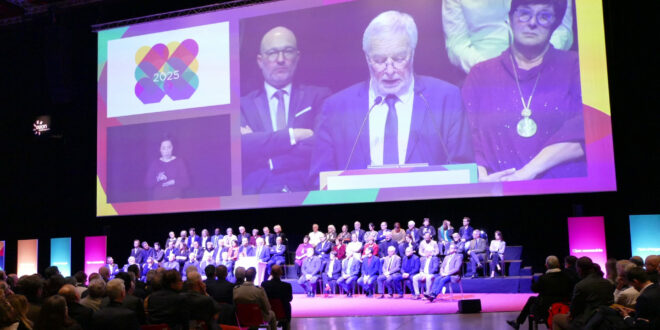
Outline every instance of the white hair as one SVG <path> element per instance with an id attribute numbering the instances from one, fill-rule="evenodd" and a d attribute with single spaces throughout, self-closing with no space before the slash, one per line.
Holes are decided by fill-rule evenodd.
<path id="1" fill-rule="evenodd" d="M 417 28 L 413 18 L 408 14 L 392 10 L 381 13 L 372 20 L 367 27 L 363 35 L 363 51 L 368 52 L 372 38 L 377 35 L 391 35 L 399 33 L 403 33 L 407 34 L 410 46 L 413 51 L 416 47 L 418 39 Z"/>

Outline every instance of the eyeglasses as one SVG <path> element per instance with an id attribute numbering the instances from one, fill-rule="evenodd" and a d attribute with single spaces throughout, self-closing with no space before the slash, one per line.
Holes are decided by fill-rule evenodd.
<path id="1" fill-rule="evenodd" d="M 270 49 L 264 52 L 263 53 L 266 58 L 270 61 L 276 61 L 279 57 L 281 53 L 283 57 L 286 60 L 291 60 L 295 58 L 298 54 L 299 53 L 298 49 L 291 47 L 286 47 L 288 48 L 280 49 Z"/>
<path id="2" fill-rule="evenodd" d="M 523 23 L 527 23 L 535 16 L 537 23 L 542 26 L 547 28 L 551 26 L 555 21 L 555 14 L 552 12 L 544 10 L 540 11 L 535 14 L 533 10 L 522 8 L 518 8 L 514 13 L 515 19 Z"/>
<path id="3" fill-rule="evenodd" d="M 374 65 L 375 69 L 380 70 L 387 68 L 387 65 L 390 64 L 394 67 L 392 68 L 399 70 L 404 68 L 408 63 L 411 57 L 411 54 L 404 55 L 388 56 L 377 55 L 368 57 L 373 66 Z"/>

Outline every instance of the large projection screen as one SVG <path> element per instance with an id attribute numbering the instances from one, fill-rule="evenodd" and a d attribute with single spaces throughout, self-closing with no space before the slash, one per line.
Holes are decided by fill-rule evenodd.
<path id="1" fill-rule="evenodd" d="M 602 5 L 598 0 L 559 2 L 555 5 L 517 5 L 510 11 L 511 1 L 483 2 L 482 8 L 451 0 L 358 0 L 354 1 L 294 0 L 265 3 L 106 29 L 98 32 L 97 216 L 142 214 L 430 199 L 616 191 Z"/>

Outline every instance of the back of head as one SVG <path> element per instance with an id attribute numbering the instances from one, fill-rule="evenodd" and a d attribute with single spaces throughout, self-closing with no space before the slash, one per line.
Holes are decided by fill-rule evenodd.
<path id="1" fill-rule="evenodd" d="M 556 269 L 560 268 L 560 265 L 559 260 L 556 256 L 552 255 L 551 255 L 546 258 L 546 262 L 545 262 L 547 269 Z"/>
<path id="2" fill-rule="evenodd" d="M 64 277 L 58 273 L 53 275 L 47 280 L 46 281 L 44 289 L 44 297 L 48 297 L 56 294 L 59 290 L 65 283 Z"/>
<path id="3" fill-rule="evenodd" d="M 206 276 L 208 280 L 212 280 L 216 278 L 215 277 L 216 270 L 214 265 L 209 265 L 205 267 L 204 271 Z"/>
<path id="4" fill-rule="evenodd" d="M 282 267 L 280 265 L 274 264 L 271 269 L 271 273 L 272 277 L 277 279 L 281 278 L 281 277 L 283 273 Z"/>
<path id="5" fill-rule="evenodd" d="M 18 319 L 17 314 L 12 306 L 4 297 L 0 297 L 0 328 L 5 329 L 3 328 L 8 327 L 15 323 Z"/>
<path id="6" fill-rule="evenodd" d="M 110 300 L 115 301 L 119 300 L 123 298 L 125 294 L 125 285 L 124 280 L 119 278 L 114 278 L 116 279 L 111 280 L 107 283 L 106 290 L 107 296 L 108 296 Z"/>
<path id="7" fill-rule="evenodd" d="M 123 282 L 125 289 L 125 291 L 127 294 L 131 287 L 132 278 L 129 273 L 125 272 L 120 272 L 115 275 L 115 279 L 121 279 Z"/>
<path id="8" fill-rule="evenodd" d="M 69 284 L 65 284 L 58 292 L 58 294 L 66 299 L 67 303 L 71 303 L 76 302 L 80 299 L 79 298 L 76 291 L 74 286 Z"/>
<path id="9" fill-rule="evenodd" d="M 253 282 L 256 277 L 256 269 L 253 267 L 249 267 L 245 273 L 245 280 L 249 282 Z"/>
<path id="10" fill-rule="evenodd" d="M 639 267 L 643 267 L 644 265 L 644 260 L 639 256 L 634 256 L 629 259 L 629 260 Z"/>
<path id="11" fill-rule="evenodd" d="M 246 271 L 245 268 L 241 267 L 237 267 L 235 270 L 235 277 L 237 282 L 239 282 L 245 280 L 246 275 Z"/>
<path id="12" fill-rule="evenodd" d="M 26 325 L 32 328 L 32 322 L 27 318 L 28 304 L 26 297 L 22 295 L 15 294 L 7 297 L 7 302 L 10 304 L 14 311 L 16 318 Z M 0 321 L 0 328 L 2 325 L 2 321 Z"/>
<path id="13" fill-rule="evenodd" d="M 660 263 L 660 255 L 649 255 L 645 260 L 645 264 L 647 272 L 651 273 L 656 272 L 658 271 L 658 267 Z"/>
<path id="14" fill-rule="evenodd" d="M 79 283 L 84 284 L 87 280 L 87 273 L 86 275 L 83 271 L 79 271 L 74 274 L 74 278 L 76 279 L 77 283 Z"/>
<path id="15" fill-rule="evenodd" d="M 175 290 L 178 288 L 176 287 L 181 281 L 181 275 L 178 271 L 171 269 L 173 270 L 166 270 L 163 274 L 161 284 L 163 289 L 170 289 Z"/>
<path id="16" fill-rule="evenodd" d="M 636 280 L 640 283 L 645 283 L 649 280 L 648 275 L 644 269 L 640 267 L 635 267 L 628 270 L 626 275 L 629 282 L 631 283 Z"/>
<path id="17" fill-rule="evenodd" d="M 65 311 L 67 307 L 65 298 L 59 295 L 55 295 L 48 298 L 43 302 L 39 316 L 35 325 L 35 329 L 54 329 L 63 328 L 70 324 L 70 322 Z"/>
<path id="18" fill-rule="evenodd" d="M 127 269 L 128 272 L 131 272 L 135 274 L 135 275 L 137 279 L 140 275 L 140 269 L 138 265 L 136 264 L 132 264 L 134 265 L 130 265 Z"/>
<path id="19" fill-rule="evenodd" d="M 50 279 L 53 275 L 60 274 L 59 270 L 57 266 L 49 266 L 44 270 L 43 275 L 46 280 Z"/>
<path id="20" fill-rule="evenodd" d="M 102 298 L 105 294 L 106 287 L 106 283 L 102 280 L 100 279 L 96 279 L 91 282 L 90 283 L 88 289 L 90 299 L 91 298 L 98 299 L 98 298 Z"/>
<path id="21" fill-rule="evenodd" d="M 18 291 L 24 295 L 25 295 L 29 302 L 36 302 L 41 298 L 41 294 L 43 289 L 43 280 L 37 275 L 31 275 L 27 276 L 22 276 L 18 281 L 17 286 L 19 290 Z"/>
<path id="22" fill-rule="evenodd" d="M 580 273 L 584 277 L 588 275 L 594 271 L 594 265 L 592 261 L 589 257 L 582 257 L 577 260 L 577 268 Z"/>
<path id="23" fill-rule="evenodd" d="M 564 258 L 565 267 L 568 268 L 575 269 L 577 261 L 577 257 L 570 255 Z"/>
<path id="24" fill-rule="evenodd" d="M 216 267 L 216 273 L 215 273 L 218 278 L 218 279 L 222 280 L 226 279 L 226 278 L 228 274 L 228 270 L 226 266 L 224 265 L 220 265 Z"/>

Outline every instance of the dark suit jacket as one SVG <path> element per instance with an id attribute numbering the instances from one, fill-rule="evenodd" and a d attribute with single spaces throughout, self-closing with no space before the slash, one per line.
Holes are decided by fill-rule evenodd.
<path id="1" fill-rule="evenodd" d="M 570 313 L 573 319 L 572 326 L 579 327 L 584 325 L 598 309 L 599 306 L 605 306 L 613 304 L 614 285 L 607 280 L 595 274 L 590 274 L 577 283 L 574 288 L 573 295 L 570 305 Z"/>
<path id="2" fill-rule="evenodd" d="M 420 230 L 418 228 L 414 228 L 412 229 L 408 229 L 406 230 L 406 234 L 411 234 L 409 235 L 413 236 L 415 242 L 418 243 L 421 241 L 422 237 Z M 414 236 L 413 234 L 414 232 Z"/>
<path id="3" fill-rule="evenodd" d="M 446 256 L 441 264 L 439 269 L 439 273 L 443 273 L 442 272 L 445 268 L 446 267 L 450 267 L 448 269 L 448 274 L 452 276 L 459 276 L 462 269 L 463 260 L 463 256 L 459 253 L 455 253 L 453 258 L 451 258 L 450 257 L 450 255 Z M 449 263 L 451 259 L 451 264 L 450 264 Z M 450 266 L 447 266 L 448 263 L 449 265 Z"/>
<path id="4" fill-rule="evenodd" d="M 146 302 L 148 314 L 148 322 L 151 324 L 156 324 L 167 323 L 172 328 L 185 325 L 188 323 L 189 318 L 188 311 L 185 307 L 185 297 L 182 295 L 172 290 L 166 289 L 161 289 L 151 294 Z"/>
<path id="5" fill-rule="evenodd" d="M 335 261 L 328 261 L 325 265 L 323 269 L 323 273 L 327 275 L 331 262 L 333 265 L 332 274 L 331 278 L 337 278 L 341 276 L 342 267 L 341 260 L 337 259 L 333 260 Z"/>
<path id="6" fill-rule="evenodd" d="M 272 246 L 276 245 L 276 237 L 278 237 L 274 234 L 271 233 L 267 235 L 263 235 L 263 238 L 266 246 Z M 284 238 L 283 239 L 283 243 L 281 244 L 285 244 L 286 242 Z"/>
<path id="7" fill-rule="evenodd" d="M 254 247 L 253 250 L 255 255 L 260 261 L 267 262 L 270 258 L 271 256 L 270 251 L 270 247 L 266 245 L 264 245 L 263 247 L 262 245 L 259 255 L 257 255 L 257 250 L 258 252 L 259 247 Z"/>
<path id="8" fill-rule="evenodd" d="M 364 242 L 364 236 L 366 232 L 362 229 L 361 229 L 358 231 L 355 230 L 355 229 L 350 232 L 352 234 L 356 234 L 358 235 L 358 239 L 360 242 Z M 315 189 L 319 187 L 314 187 Z"/>
<path id="9" fill-rule="evenodd" d="M 432 256 L 429 265 L 429 274 L 437 274 L 439 270 L 439 260 L 436 256 Z M 419 272 L 424 272 L 426 268 L 426 263 L 427 257 L 422 257 L 420 260 L 420 265 Z"/>
<path id="10" fill-rule="evenodd" d="M 264 288 L 269 299 L 279 299 L 282 301 L 287 318 L 290 319 L 291 317 L 291 310 L 292 292 L 292 288 L 290 283 L 283 282 L 279 279 L 274 278 L 274 279 L 262 282 L 261 286 Z"/>
<path id="11" fill-rule="evenodd" d="M 656 329 L 660 328 L 660 287 L 656 282 L 643 290 L 637 299 L 635 308 L 636 310 L 634 317 L 626 318 L 625 322 L 628 326 L 641 329 L 645 328 Z M 649 321 L 648 323 L 645 321 L 639 319 L 644 319 Z"/>
<path id="12" fill-rule="evenodd" d="M 440 165 L 450 163 L 474 163 L 474 158 L 469 127 L 463 108 L 459 88 L 436 78 L 416 75 L 415 78 L 413 110 L 405 163 L 427 163 L 431 165 Z M 368 122 L 358 138 L 358 133 L 371 105 L 369 101 L 369 82 L 365 81 L 352 86 L 330 97 L 325 101 L 316 130 L 316 144 L 312 156 L 311 178 L 318 183 L 320 172 L 325 171 L 343 170 L 346 166 L 354 141 L 359 140 L 354 152 L 347 169 L 365 169 L 371 163 Z M 444 141 L 449 157 L 445 152 L 440 141 Z"/>
<path id="13" fill-rule="evenodd" d="M 420 260 L 418 256 L 414 254 L 409 257 L 405 255 L 402 259 L 401 272 L 403 273 L 407 273 L 411 276 L 416 274 L 419 273 L 420 269 Z"/>
<path id="14" fill-rule="evenodd" d="M 225 279 L 219 280 L 221 279 L 215 280 L 206 280 L 207 293 L 215 300 L 220 303 L 233 304 L 233 290 L 234 284 L 230 282 Z"/>
<path id="15" fill-rule="evenodd" d="M 214 324 L 214 315 L 219 312 L 219 305 L 209 296 L 204 295 L 195 291 L 188 291 L 181 294 L 185 297 L 185 305 L 187 309 L 190 320 L 204 321 L 208 324 Z"/>
<path id="16" fill-rule="evenodd" d="M 265 88 L 261 88 L 241 97 L 241 126 L 249 126 L 253 133 L 242 135 L 243 183 L 243 194 L 249 194 L 281 192 L 284 187 L 291 191 L 299 191 L 310 190 L 307 173 L 309 168 L 313 138 L 298 142 L 291 146 L 288 130 L 272 131 L 272 125 L 266 92 Z M 287 127 L 313 129 L 320 106 L 323 100 L 330 95 L 330 89 L 293 83 L 291 91 L 289 106 Z M 270 169 L 269 159 L 272 160 L 273 170 Z"/>
<path id="17" fill-rule="evenodd" d="M 361 262 L 352 257 L 351 258 L 347 258 L 343 260 L 342 265 L 342 275 L 357 276 L 360 274 L 361 264 Z M 349 260 L 353 259 L 351 260 L 353 260 L 349 269 Z"/>
<path id="18" fill-rule="evenodd" d="M 93 310 L 76 302 L 67 302 L 68 311 L 68 315 L 73 319 L 80 324 L 83 329 L 91 329 L 92 322 Z"/>
<path id="19" fill-rule="evenodd" d="M 108 306 L 101 309 L 93 314 L 93 319 L 92 323 L 93 329 L 106 329 L 110 330 L 121 329 L 140 329 L 137 316 L 134 312 L 126 308 L 122 307 L 121 303 L 115 302 L 111 302 Z"/>
<path id="20" fill-rule="evenodd" d="M 538 311 L 546 312 L 552 304 L 558 302 L 565 302 L 570 300 L 574 285 L 570 276 L 564 271 L 552 272 L 543 274 L 537 281 L 532 284 L 532 291 L 539 293 L 538 300 L 539 298 L 539 306 Z"/>
<path id="21" fill-rule="evenodd" d="M 322 265 L 322 261 L 320 257 L 315 256 L 310 258 L 306 258 L 303 262 L 302 267 L 302 274 L 305 275 L 319 275 L 321 271 Z"/>
<path id="22" fill-rule="evenodd" d="M 373 256 L 370 258 L 363 258 L 362 263 L 361 271 L 363 276 L 366 275 L 372 276 L 378 274 L 380 269 L 380 261 L 378 257 Z"/>
<path id="23" fill-rule="evenodd" d="M 141 264 L 145 261 L 143 258 L 143 250 L 141 247 L 135 248 L 135 247 L 131 249 L 130 257 L 131 256 L 135 257 L 135 260 L 137 264 Z"/>
<path id="24" fill-rule="evenodd" d="M 334 243 L 326 241 L 323 242 L 318 244 L 315 248 L 315 254 L 320 256 L 322 259 L 327 260 L 329 259 L 329 254 L 332 250 Z"/>
<path id="25" fill-rule="evenodd" d="M 379 255 L 380 257 L 384 257 L 387 256 L 388 252 L 387 252 L 390 246 L 394 246 L 398 251 L 398 243 L 393 240 L 387 241 L 383 240 L 379 245 Z M 405 251 L 404 250 L 404 254 L 401 255 L 405 255 Z"/>

